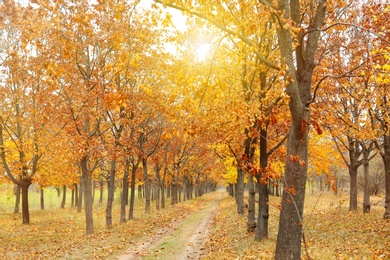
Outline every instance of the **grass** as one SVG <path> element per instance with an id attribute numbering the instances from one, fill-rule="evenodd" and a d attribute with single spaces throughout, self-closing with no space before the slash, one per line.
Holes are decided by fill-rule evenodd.
<path id="1" fill-rule="evenodd" d="M 31 209 L 31 225 L 22 225 L 21 214 L 13 214 L 12 186 L 8 191 L 3 184 L 0 188 L 0 254 L 3 259 L 113 259 L 138 242 L 152 236 L 158 230 L 173 222 L 184 220 L 183 227 L 202 217 L 200 209 L 211 200 L 213 194 L 172 206 L 166 201 L 167 209 L 157 211 L 152 203 L 152 211 L 150 215 L 144 214 L 144 205 L 142 200 L 136 200 L 135 219 L 122 224 L 119 223 L 119 188 L 115 202 L 113 213 L 114 226 L 108 230 L 105 226 L 105 197 L 102 205 L 94 204 L 95 234 L 86 236 L 84 212 L 79 213 L 67 204 L 66 209 L 59 209 L 60 201 L 55 190 L 46 192 L 46 203 L 47 209 L 39 211 L 39 193 L 32 192 L 30 197 Z M 312 259 L 390 259 L 390 221 L 382 218 L 384 210 L 382 203 L 383 198 L 372 198 L 373 202 L 370 214 L 362 214 L 361 204 L 357 212 L 348 212 L 348 194 L 334 195 L 330 192 L 307 194 L 305 205 L 305 231 L 309 254 Z M 234 199 L 225 195 L 220 204 L 216 215 L 213 220 L 213 228 L 210 232 L 210 241 L 205 245 L 206 259 L 272 259 L 275 249 L 278 224 L 280 198 L 270 196 L 269 238 L 261 242 L 256 242 L 253 234 L 248 234 L 246 228 L 246 215 L 240 216 L 236 213 L 236 208 Z M 178 242 L 173 237 L 163 246 L 175 249 Z M 303 250 L 301 255 L 306 258 Z"/>
<path id="2" fill-rule="evenodd" d="M 31 220 L 31 225 L 22 225 L 21 214 L 0 212 L 0 254 L 3 259 L 109 259 L 122 254 L 125 250 L 144 237 L 152 235 L 159 228 L 164 227 L 167 223 L 186 218 L 197 210 L 204 199 L 201 198 L 170 206 L 170 200 L 166 201 L 166 209 L 157 211 L 153 202 L 151 214 L 144 214 L 144 204 L 142 200 L 136 199 L 135 218 L 122 224 L 119 223 L 120 216 L 119 199 L 115 200 L 113 212 L 113 227 L 108 229 L 105 226 L 105 206 L 94 204 L 94 220 L 95 234 L 89 236 L 85 235 L 85 220 L 84 211 L 78 213 L 75 207 L 68 206 L 64 209 L 59 209 L 60 202 L 53 198 L 53 207 L 43 210 L 31 210 L 30 214 Z M 35 196 L 38 196 L 37 204 L 39 208 L 39 195 L 32 192 L 30 200 L 33 206 L 36 200 Z M 49 196 L 50 192 L 45 194 Z"/>
<path id="3" fill-rule="evenodd" d="M 337 195 L 328 192 L 313 194 L 308 194 L 305 203 L 305 231 L 309 255 L 313 259 L 390 259 L 390 221 L 382 218 L 384 207 L 378 203 L 372 206 L 370 214 L 363 214 L 361 207 L 355 212 L 348 212 L 348 194 Z M 254 234 L 246 233 L 246 216 L 240 216 L 236 213 L 236 206 L 233 198 L 227 197 L 222 201 L 220 210 L 214 219 L 215 228 L 211 235 L 211 239 L 207 244 L 208 256 L 204 259 L 272 259 L 276 246 L 279 212 L 277 206 L 280 202 L 280 198 L 270 197 L 269 239 L 259 242 L 254 241 Z M 302 257 L 307 258 L 303 249 Z M 377 201 L 381 198 L 372 198 Z"/>

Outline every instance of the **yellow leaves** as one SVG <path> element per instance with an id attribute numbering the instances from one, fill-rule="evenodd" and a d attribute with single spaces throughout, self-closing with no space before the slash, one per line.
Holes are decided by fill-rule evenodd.
<path id="1" fill-rule="evenodd" d="M 146 95 L 151 96 L 153 93 L 149 86 L 145 84 L 141 84 L 140 86 L 139 84 L 139 89 L 145 93 Z"/>
<path id="2" fill-rule="evenodd" d="M 382 69 L 388 71 L 390 71 L 390 64 L 386 64 L 382 66 Z"/>

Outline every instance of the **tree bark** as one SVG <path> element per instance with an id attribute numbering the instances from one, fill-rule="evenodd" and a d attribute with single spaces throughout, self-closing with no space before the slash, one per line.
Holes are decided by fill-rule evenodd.
<path id="1" fill-rule="evenodd" d="M 81 176 L 80 178 L 79 189 L 77 197 L 77 212 L 81 212 L 82 208 L 83 200 L 84 186 L 83 181 Z"/>
<path id="2" fill-rule="evenodd" d="M 86 233 L 87 235 L 92 234 L 94 233 L 93 212 L 93 208 L 92 203 L 93 205 L 92 196 L 92 182 L 91 173 L 88 168 L 88 162 L 87 164 L 88 159 L 85 155 L 80 161 L 81 168 L 82 174 L 81 178 L 82 180 L 82 185 L 84 192 L 84 206 L 86 222 Z"/>
<path id="3" fill-rule="evenodd" d="M 44 202 L 44 190 L 42 186 L 40 189 L 40 206 L 41 210 L 44 210 L 45 209 Z"/>
<path id="4" fill-rule="evenodd" d="M 163 177 L 161 181 L 161 208 L 164 209 L 165 209 L 165 195 L 166 191 L 165 193 L 166 188 L 165 183 L 166 174 L 168 169 L 165 166 L 164 168 L 164 172 Z"/>
<path id="5" fill-rule="evenodd" d="M 385 206 L 385 211 L 383 217 L 386 219 L 390 219 L 390 135 L 385 135 L 384 138 L 384 151 L 382 155 L 382 158 L 384 162 L 385 170 L 385 203 L 384 208 Z"/>
<path id="6" fill-rule="evenodd" d="M 174 205 L 178 203 L 178 194 L 179 176 L 180 168 L 181 167 L 177 166 L 176 171 L 173 182 L 171 186 L 171 205 Z"/>
<path id="7" fill-rule="evenodd" d="M 269 208 L 269 196 L 267 186 L 267 179 L 266 172 L 262 172 L 260 176 L 259 175 L 257 179 L 258 195 L 258 212 L 257 225 L 255 238 L 258 242 L 268 237 L 268 230 Z M 265 170 L 268 165 L 267 140 L 267 131 L 263 128 L 260 132 L 260 168 Z"/>
<path id="8" fill-rule="evenodd" d="M 115 178 L 116 164 L 116 160 L 114 159 L 112 159 L 110 167 L 110 174 L 108 186 L 108 192 L 106 208 L 106 227 L 111 227 L 112 225 L 112 207 L 114 198 L 115 186 Z"/>
<path id="9" fill-rule="evenodd" d="M 282 195 L 282 208 L 280 214 L 279 229 L 277 239 L 277 245 L 275 259 L 300 259 L 301 251 L 301 240 L 303 232 L 303 214 L 305 190 L 306 179 L 307 175 L 308 141 L 307 129 L 305 130 L 306 134 L 301 135 L 300 131 L 296 131 L 297 127 L 293 125 L 290 131 L 287 148 L 287 158 L 291 156 L 299 156 L 298 161 L 287 159 L 286 163 L 286 171 L 284 177 L 284 191 Z"/>
<path id="10" fill-rule="evenodd" d="M 100 205 L 103 201 L 103 196 L 104 186 L 104 182 L 102 179 L 99 183 L 100 185 L 100 190 L 99 199 L 99 203 Z"/>
<path id="11" fill-rule="evenodd" d="M 253 177 L 249 171 L 248 174 L 248 180 L 247 182 L 249 195 L 248 200 L 248 209 L 247 224 L 247 228 L 248 232 L 254 232 L 256 227 L 255 212 L 255 194 L 256 194 L 254 182 Z"/>
<path id="12" fill-rule="evenodd" d="M 350 185 L 350 196 L 349 211 L 353 211 L 357 209 L 357 176 L 358 168 L 353 165 L 350 165 L 349 167 Z"/>
<path id="13" fill-rule="evenodd" d="M 147 158 L 142 158 L 143 174 L 144 180 L 145 198 L 145 213 L 149 214 L 150 212 L 150 203 L 151 198 L 150 185 L 148 173 L 147 162 Z"/>
<path id="14" fill-rule="evenodd" d="M 79 192 L 78 189 L 79 191 L 79 186 L 76 182 L 74 185 L 75 189 L 74 191 L 75 199 L 75 203 L 74 205 L 78 207 L 79 203 L 79 195 L 78 197 Z M 77 208 L 77 212 L 81 212 L 78 210 Z"/>
<path id="15" fill-rule="evenodd" d="M 66 185 L 64 185 L 63 188 L 63 193 L 61 205 L 61 208 L 65 208 L 66 198 Z"/>
<path id="16" fill-rule="evenodd" d="M 242 169 L 238 166 L 237 169 L 237 209 L 237 213 L 241 215 L 244 213 L 244 173 Z"/>
<path id="17" fill-rule="evenodd" d="M 126 222 L 126 205 L 128 205 L 128 195 L 129 185 L 128 178 L 129 174 L 130 160 L 126 159 L 124 173 L 122 185 L 122 191 L 120 211 L 120 222 L 122 223 Z"/>
<path id="18" fill-rule="evenodd" d="M 131 176 L 131 192 L 130 196 L 129 215 L 129 219 L 133 219 L 134 217 L 134 211 L 135 197 L 136 179 L 136 172 L 140 161 L 139 157 L 136 162 L 133 161 Z"/>
<path id="19" fill-rule="evenodd" d="M 294 47 L 294 41 L 290 29 L 282 22 L 277 30 L 279 48 L 284 61 L 287 66 L 285 73 L 286 89 L 286 94 L 290 97 L 289 104 L 289 108 L 292 120 L 288 136 L 287 147 L 287 154 L 284 178 L 284 190 L 282 197 L 280 217 L 275 256 L 276 260 L 301 259 L 301 241 L 304 236 L 303 223 L 303 213 L 307 175 L 308 153 L 308 131 L 310 120 L 310 105 L 313 100 L 311 92 L 312 75 L 316 62 L 316 53 L 321 32 L 316 28 L 322 28 L 324 23 L 326 8 L 326 0 L 320 0 L 316 2 L 316 13 L 313 15 L 313 19 L 309 21 L 308 28 L 311 32 L 305 36 L 302 31 L 298 33 L 297 39 L 300 44 Z M 300 1 L 294 0 L 278 0 L 278 7 L 282 12 L 285 19 L 292 21 L 299 27 L 302 22 L 301 17 L 301 6 Z"/>
<path id="20" fill-rule="evenodd" d="M 370 189 L 369 176 L 369 156 L 371 149 L 369 149 L 363 148 L 363 156 L 364 176 L 364 186 L 363 209 L 363 213 L 370 213 L 370 205 L 371 207 L 370 198 L 370 192 L 369 187 Z"/>
<path id="21" fill-rule="evenodd" d="M 22 224 L 30 224 L 29 203 L 28 200 L 28 191 L 29 187 L 31 184 L 32 183 L 30 179 L 24 179 L 19 183 L 21 184 L 22 196 Z"/>
<path id="22" fill-rule="evenodd" d="M 15 184 L 14 186 L 15 202 L 14 213 L 19 213 L 20 209 L 20 196 L 21 190 L 19 185 Z"/>
<path id="23" fill-rule="evenodd" d="M 75 191 L 76 190 L 72 189 L 71 194 L 71 207 L 74 207 L 75 203 Z"/>

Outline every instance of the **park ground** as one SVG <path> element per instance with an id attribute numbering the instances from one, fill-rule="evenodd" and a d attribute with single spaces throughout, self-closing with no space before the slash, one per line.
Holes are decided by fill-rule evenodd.
<path id="1" fill-rule="evenodd" d="M 84 212 L 78 213 L 75 208 L 60 209 L 53 205 L 44 210 L 32 209 L 31 214 L 31 225 L 21 225 L 21 214 L 6 212 L 0 208 L 0 254 L 3 259 L 118 259 L 122 260 L 139 259 L 272 259 L 276 243 L 280 198 L 270 197 L 270 218 L 269 239 L 261 242 L 254 241 L 254 235 L 246 231 L 246 215 L 240 216 L 236 212 L 234 199 L 222 189 L 193 200 L 179 203 L 164 210 L 153 210 L 150 215 L 144 214 L 142 200 L 138 201 L 134 220 L 130 220 L 123 224 L 115 222 L 113 227 L 105 229 L 105 209 L 103 204 L 94 206 L 95 234 L 87 236 L 84 229 Z M 371 214 L 363 214 L 360 209 L 355 212 L 348 212 L 348 194 L 335 195 L 329 191 L 307 194 L 305 205 L 305 232 L 306 244 L 303 248 L 302 256 L 307 259 L 307 254 L 314 259 L 390 259 L 390 221 L 381 218 L 384 211 L 381 197 L 372 198 Z M 119 212 L 114 210 L 114 219 L 119 220 Z"/>

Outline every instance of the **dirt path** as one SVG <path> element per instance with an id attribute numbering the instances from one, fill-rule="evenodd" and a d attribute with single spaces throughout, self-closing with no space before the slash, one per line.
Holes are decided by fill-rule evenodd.
<path id="1" fill-rule="evenodd" d="M 198 211 L 182 221 L 172 223 L 167 227 L 158 231 L 155 236 L 146 239 L 135 245 L 127 250 L 126 254 L 119 257 L 119 260 L 152 259 L 176 260 L 177 259 L 199 259 L 207 252 L 204 252 L 204 244 L 208 241 L 209 235 L 209 228 L 212 222 L 213 217 L 216 212 L 219 203 L 223 197 L 223 191 L 214 192 L 214 196 L 213 200 L 207 201 Z"/>

